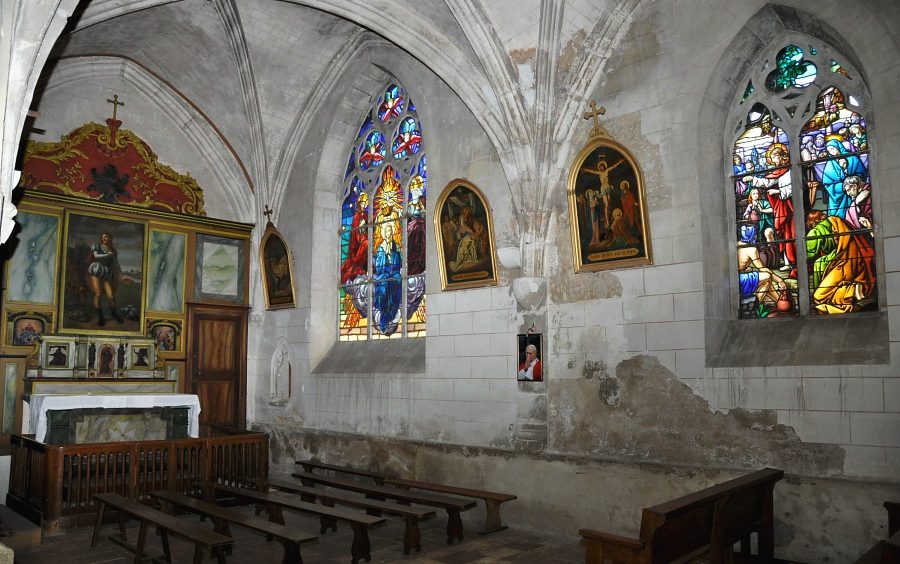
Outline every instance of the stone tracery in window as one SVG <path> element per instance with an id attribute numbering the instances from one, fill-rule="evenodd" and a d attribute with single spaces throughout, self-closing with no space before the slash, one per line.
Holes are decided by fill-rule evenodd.
<path id="1" fill-rule="evenodd" d="M 734 106 L 740 120 L 735 130 L 729 174 L 735 207 L 738 316 L 742 319 L 840 314 L 878 309 L 872 203 L 872 180 L 869 173 L 868 128 L 859 100 L 868 100 L 863 85 L 853 78 L 859 74 L 840 62 L 843 58 L 826 46 L 789 41 L 757 64 Z"/>
<path id="2" fill-rule="evenodd" d="M 339 293 L 339 339 L 346 341 L 425 336 L 425 249 L 426 233 L 425 212 L 427 169 L 422 130 L 415 108 L 403 87 L 394 83 L 386 88 L 366 114 L 351 149 L 344 178 L 344 191 L 341 209 Z"/>

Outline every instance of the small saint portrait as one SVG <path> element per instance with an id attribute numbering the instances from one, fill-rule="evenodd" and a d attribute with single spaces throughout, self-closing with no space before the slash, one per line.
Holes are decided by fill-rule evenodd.
<path id="1" fill-rule="evenodd" d="M 171 322 L 154 322 L 149 325 L 149 330 L 148 334 L 156 341 L 158 350 L 164 352 L 170 352 L 179 350 L 178 344 L 179 328 L 180 327 Z"/>
<path id="2" fill-rule="evenodd" d="M 569 204 L 575 271 L 650 264 L 649 237 L 647 231 L 646 213 L 640 169 L 627 150 L 611 139 L 604 139 L 591 142 L 574 161 L 569 180 Z"/>
<path id="3" fill-rule="evenodd" d="M 146 368 L 150 366 L 150 349 L 147 347 L 133 347 L 132 350 L 133 356 L 132 367 L 144 367 Z"/>
<path id="4" fill-rule="evenodd" d="M 16 319 L 13 324 L 11 344 L 14 346 L 32 346 L 36 341 L 45 331 L 45 325 L 43 320 L 37 318 L 25 317 Z"/>
<path id="5" fill-rule="evenodd" d="M 56 345 L 48 344 L 47 349 L 47 353 L 46 366 L 51 367 L 63 368 L 68 366 L 69 351 L 67 344 Z"/>
<path id="6" fill-rule="evenodd" d="M 437 213 L 435 217 L 435 234 L 438 244 L 442 286 L 444 290 L 493 285 L 497 285 L 497 273 L 490 207 L 480 190 L 474 184 L 458 178 L 447 185 L 437 202 Z"/>
<path id="7" fill-rule="evenodd" d="M 99 356 L 97 377 L 113 377 L 115 371 L 116 347 L 111 344 L 104 344 L 100 347 Z"/>

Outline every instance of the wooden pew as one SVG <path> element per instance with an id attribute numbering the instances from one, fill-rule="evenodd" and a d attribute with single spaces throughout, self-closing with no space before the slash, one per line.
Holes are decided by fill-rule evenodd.
<path id="1" fill-rule="evenodd" d="M 296 464 L 301 465 L 306 473 L 312 473 L 314 469 L 320 469 L 360 476 L 370 478 L 378 485 L 384 485 L 385 480 L 392 477 L 391 475 L 373 471 L 358 469 L 350 467 L 334 465 L 310 460 L 305 461 L 297 459 Z"/>
<path id="2" fill-rule="evenodd" d="M 784 471 L 767 468 L 643 510 L 639 540 L 582 528 L 578 533 L 585 539 L 586 564 L 601 564 L 610 559 L 614 563 L 641 563 L 683 561 L 705 554 L 711 564 L 730 561 L 735 543 L 741 541 L 741 555 L 749 557 L 751 532 L 758 534 L 758 559 L 765 562 L 774 562 L 773 490 L 776 482 L 783 478 Z"/>
<path id="3" fill-rule="evenodd" d="M 310 535 L 289 529 L 283 525 L 265 520 L 221 507 L 216 504 L 168 491 L 155 491 L 150 494 L 165 506 L 179 507 L 211 519 L 215 527 L 216 532 L 230 537 L 229 523 L 271 536 L 280 540 L 284 547 L 283 564 L 303 564 L 299 546 L 305 543 L 314 542 L 319 538 L 315 535 Z"/>
<path id="4" fill-rule="evenodd" d="M 476 498 L 484 500 L 486 511 L 486 520 L 484 529 L 479 534 L 486 534 L 503 530 L 509 527 L 502 525 L 500 517 L 500 504 L 517 499 L 515 495 L 459 487 L 434 483 L 406 479 L 392 478 L 386 478 L 385 484 L 405 489 L 419 489 L 444 493 L 470 498 Z"/>
<path id="5" fill-rule="evenodd" d="M 418 523 L 435 517 L 436 511 L 417 508 L 410 506 L 376 500 L 338 491 L 304 486 L 298 483 L 270 478 L 264 485 L 280 490 L 300 494 L 302 500 L 313 502 L 317 497 L 324 505 L 332 506 L 336 503 L 366 509 L 369 514 L 380 516 L 381 512 L 400 516 L 405 520 L 404 543 L 404 555 L 408 555 L 410 550 L 421 551 L 421 536 Z"/>
<path id="6" fill-rule="evenodd" d="M 292 476 L 301 479 L 304 485 L 313 486 L 317 483 L 335 488 L 363 493 L 367 497 L 380 500 L 393 499 L 398 501 L 442 508 L 448 513 L 447 534 L 447 543 L 452 545 L 453 539 L 463 539 L 463 530 L 460 512 L 475 507 L 476 503 L 468 500 L 430 493 L 417 492 L 391 487 L 366 484 L 362 482 L 353 480 L 344 480 L 307 473 L 293 473 Z"/>
<path id="7" fill-rule="evenodd" d="M 341 521 L 349 523 L 354 533 L 351 549 L 352 564 L 356 563 L 363 559 L 370 562 L 370 543 L 368 533 L 370 527 L 384 523 L 384 518 L 367 515 L 303 501 L 294 495 L 277 492 L 270 493 L 215 484 L 207 484 L 203 486 L 204 494 L 208 495 L 215 491 L 226 493 L 253 503 L 266 506 L 270 521 L 285 525 L 282 509 L 310 513 L 319 516 L 321 521 L 320 534 L 324 534 L 329 527 L 336 531 L 336 522 Z"/>
<path id="8" fill-rule="evenodd" d="M 110 536 L 109 538 L 134 552 L 134 563 L 139 564 L 144 558 L 144 552 L 147 530 L 150 526 L 156 527 L 160 535 L 166 560 L 171 562 L 171 554 L 168 538 L 169 533 L 195 544 L 193 560 L 194 564 L 202 564 L 204 548 L 209 548 L 220 564 L 225 564 L 225 549 L 231 546 L 233 539 L 210 530 L 196 523 L 190 522 L 156 510 L 115 493 L 104 493 L 93 496 L 98 504 L 97 515 L 91 543 L 91 547 L 97 545 L 104 512 L 107 506 L 117 511 L 120 515 L 119 524 L 121 539 Z M 137 542 L 133 545 L 127 544 L 125 522 L 128 517 L 138 520 L 140 524 Z"/>

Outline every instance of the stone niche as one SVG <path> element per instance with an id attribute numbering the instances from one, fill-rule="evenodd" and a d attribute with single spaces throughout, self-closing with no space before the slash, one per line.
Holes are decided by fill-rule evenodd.
<path id="1" fill-rule="evenodd" d="M 47 432 L 45 443 L 54 445 L 153 440 L 171 440 L 189 437 L 189 407 L 155 407 L 153 408 L 92 408 L 61 410 L 47 410 Z"/>

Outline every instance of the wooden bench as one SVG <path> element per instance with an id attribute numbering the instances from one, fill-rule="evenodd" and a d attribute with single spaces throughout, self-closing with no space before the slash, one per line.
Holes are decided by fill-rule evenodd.
<path id="1" fill-rule="evenodd" d="M 421 535 L 418 522 L 434 518 L 436 514 L 435 510 L 416 508 L 408 505 L 404 505 L 371 499 L 337 491 L 305 486 L 293 482 L 275 479 L 269 479 L 264 485 L 280 490 L 286 491 L 300 495 L 302 500 L 311 502 L 318 498 L 323 505 L 332 506 L 336 503 L 366 509 L 369 514 L 380 516 L 382 512 L 400 516 L 405 520 L 404 541 L 404 555 L 409 555 L 410 550 L 421 551 Z"/>
<path id="2" fill-rule="evenodd" d="M 283 525 L 265 520 L 221 507 L 216 504 L 168 491 L 155 491 L 150 494 L 165 506 L 179 507 L 211 519 L 214 525 L 216 532 L 231 537 L 229 526 L 231 524 L 262 533 L 280 540 L 284 547 L 283 564 L 303 564 L 299 545 L 316 541 L 318 537 L 291 530 Z"/>
<path id="3" fill-rule="evenodd" d="M 354 533 L 351 549 L 352 563 L 356 564 L 361 559 L 371 561 L 368 529 L 373 526 L 383 524 L 386 519 L 361 513 L 353 512 L 303 501 L 294 495 L 276 492 L 271 493 L 216 484 L 203 484 L 204 494 L 209 495 L 214 491 L 223 492 L 259 505 L 265 506 L 270 520 L 281 525 L 285 524 L 282 509 L 314 514 L 320 516 L 320 534 L 324 534 L 328 528 L 336 531 L 336 522 L 341 521 L 349 523 Z"/>
<path id="4" fill-rule="evenodd" d="M 486 534 L 503 530 L 508 527 L 502 525 L 500 517 L 500 504 L 517 499 L 515 495 L 466 488 L 399 478 L 386 478 L 385 484 L 404 489 L 418 489 L 450 494 L 470 498 L 476 498 L 484 500 L 486 511 L 486 520 L 484 529 L 479 534 Z"/>
<path id="5" fill-rule="evenodd" d="M 741 541 L 741 555 L 750 556 L 750 534 L 756 531 L 758 538 L 758 559 L 767 562 L 774 562 L 773 490 L 776 482 L 783 478 L 784 471 L 767 468 L 643 510 L 639 540 L 582 528 L 579 533 L 585 540 L 586 564 L 600 564 L 610 560 L 614 563 L 684 562 L 707 553 L 710 564 L 730 561 L 735 543 Z"/>
<path id="6" fill-rule="evenodd" d="M 208 529 L 196 523 L 190 522 L 159 511 L 115 493 L 95 494 L 94 499 L 98 502 L 97 516 L 90 546 L 97 546 L 105 508 L 109 506 L 120 514 L 119 525 L 121 539 L 111 536 L 110 539 L 134 552 L 134 563 L 139 564 L 144 558 L 144 552 L 147 530 L 150 526 L 156 527 L 160 535 L 166 560 L 171 563 L 171 554 L 168 538 L 169 533 L 195 544 L 193 560 L 194 564 L 201 564 L 203 560 L 203 549 L 208 548 L 221 564 L 225 563 L 225 550 L 233 543 L 233 539 Z M 140 524 L 136 545 L 127 544 L 125 524 L 128 517 L 138 520 Z"/>
<path id="7" fill-rule="evenodd" d="M 358 469 L 350 467 L 334 465 L 310 460 L 307 461 L 297 460 L 296 464 L 301 465 L 306 473 L 312 473 L 314 469 L 320 469 L 360 476 L 370 478 L 378 485 L 384 485 L 385 480 L 392 477 L 391 475 L 373 471 Z"/>
<path id="8" fill-rule="evenodd" d="M 317 475 L 310 473 L 293 473 L 292 476 L 301 479 L 304 485 L 313 486 L 317 483 L 335 488 L 364 493 L 368 498 L 380 500 L 392 499 L 407 503 L 416 503 L 422 505 L 437 507 L 445 509 L 448 515 L 447 531 L 447 543 L 452 545 L 453 539 L 463 539 L 463 528 L 460 516 L 461 512 L 475 507 L 476 502 L 437 494 L 417 492 L 385 486 L 372 485 L 353 480 L 345 480 Z"/>

